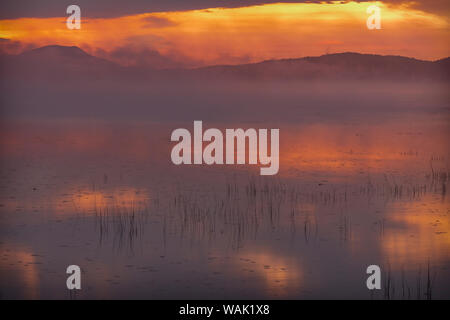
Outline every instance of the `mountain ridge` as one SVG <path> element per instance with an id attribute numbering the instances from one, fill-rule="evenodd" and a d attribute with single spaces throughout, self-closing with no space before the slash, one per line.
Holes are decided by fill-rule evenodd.
<path id="1" fill-rule="evenodd" d="M 423 60 L 397 55 L 384 55 L 350 52 L 335 53 L 318 56 L 309 56 L 297 58 L 273 59 L 246 64 L 230 65 L 214 65 L 188 69 L 179 68 L 175 69 L 157 69 L 146 67 L 127 67 L 121 66 L 116 63 L 90 54 L 78 47 L 71 46 L 50 45 L 29 50 L 15 56 L 1 57 L 4 65 L 11 64 L 9 70 L 13 73 L 15 68 L 19 72 L 28 70 L 38 74 L 55 77 L 62 73 L 72 73 L 78 76 L 93 74 L 98 77 L 108 77 L 118 74 L 128 77 L 136 76 L 143 78 L 157 76 L 166 77 L 170 76 L 206 79 L 223 79 L 236 78 L 246 80 L 319 80 L 324 79 L 335 80 L 344 79 L 361 80 L 365 79 L 410 80 L 450 80 L 450 57 L 432 61 Z"/>

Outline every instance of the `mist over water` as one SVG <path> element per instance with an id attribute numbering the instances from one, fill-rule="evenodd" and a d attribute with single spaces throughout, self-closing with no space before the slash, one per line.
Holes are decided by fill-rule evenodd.
<path id="1" fill-rule="evenodd" d="M 16 80 L 1 84 L 2 99 L 0 198 L 1 221 L 0 268 L 2 298 L 68 298 L 65 269 L 69 264 L 78 264 L 83 272 L 83 290 L 78 293 L 81 298 L 253 298 L 340 298 L 409 299 L 444 298 L 450 296 L 450 217 L 448 192 L 449 116 L 447 84 L 435 82 L 345 82 L 219 81 L 154 79 L 146 83 L 92 78 L 88 81 Z M 272 177 L 259 177 L 259 166 L 173 165 L 170 159 L 170 133 L 177 128 L 192 130 L 193 120 L 202 120 L 205 128 L 280 128 L 280 172 Z M 383 273 L 383 290 L 371 294 L 366 287 L 366 267 L 372 264 L 379 264 Z"/>

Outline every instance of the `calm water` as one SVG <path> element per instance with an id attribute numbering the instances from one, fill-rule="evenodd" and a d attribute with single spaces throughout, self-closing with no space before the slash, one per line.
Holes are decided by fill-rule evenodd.
<path id="1" fill-rule="evenodd" d="M 298 120 L 267 123 L 239 121 L 228 122 L 204 121 L 204 127 L 238 128 L 280 128 L 280 173 L 271 177 L 259 177 L 259 167 L 239 166 L 173 166 L 170 160 L 170 133 L 181 126 L 192 130 L 192 119 L 175 123 L 154 121 L 79 119 L 16 120 L 3 123 L 1 139 L 0 211 L 0 270 L 2 298 L 70 298 L 66 285 L 65 267 L 75 263 L 82 268 L 82 290 L 75 295 L 79 298 L 220 298 L 276 298 L 299 299 L 307 298 L 418 299 L 450 298 L 450 210 L 448 193 L 449 127 L 448 109 L 392 110 L 385 108 L 381 112 L 360 114 L 353 112 L 339 116 L 339 112 L 311 110 Z M 366 267 L 372 264 L 381 265 L 383 290 L 371 292 L 366 288 Z"/>

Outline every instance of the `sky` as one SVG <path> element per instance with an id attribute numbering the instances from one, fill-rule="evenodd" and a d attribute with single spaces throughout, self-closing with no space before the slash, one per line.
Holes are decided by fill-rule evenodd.
<path id="1" fill-rule="evenodd" d="M 43 0 L 39 1 L 21 0 L 13 1 L 7 0 L 0 5 L 0 50 L 5 53 L 16 54 L 28 49 L 51 44 L 78 46 L 90 54 L 111 60 L 123 65 L 146 65 L 159 68 L 204 66 L 208 65 L 249 63 L 272 59 L 293 58 L 347 51 L 388 55 L 400 55 L 427 60 L 434 60 L 450 56 L 449 37 L 450 33 L 449 4 L 442 0 L 417 1 L 413 2 L 398 0 L 371 2 L 305 2 L 291 1 L 276 4 L 272 1 L 232 0 L 197 0 L 145 1 L 141 0 L 119 1 L 78 1 L 81 11 L 81 30 L 69 30 L 66 26 L 66 7 L 73 2 Z M 381 30 L 369 30 L 366 25 L 368 7 L 374 3 L 381 9 Z"/>

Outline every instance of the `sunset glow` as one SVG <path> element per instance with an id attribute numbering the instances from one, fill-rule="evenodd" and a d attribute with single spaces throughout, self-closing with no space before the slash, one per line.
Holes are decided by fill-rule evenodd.
<path id="1" fill-rule="evenodd" d="M 0 300 L 147 300 L 147 313 L 181 319 L 226 317 L 283 319 L 302 316 L 303 306 L 295 304 L 300 300 L 448 300 L 450 296 L 450 143 L 450 41 L 450 2 L 445 0 L 199 0 L 79 0 L 70 3 L 50 0 L 7 0 L 0 3 L 0 257 Z"/>
<path id="2" fill-rule="evenodd" d="M 164 68 L 176 63 L 186 66 L 245 63 L 270 59 L 289 58 L 337 52 L 352 51 L 369 53 L 401 55 L 430 60 L 442 58 L 449 55 L 450 49 L 448 45 L 449 23 L 445 17 L 412 9 L 406 6 L 388 6 L 382 3 L 377 3 L 382 13 L 381 30 L 368 30 L 366 26 L 367 9 L 372 3 L 360 3 L 352 2 L 343 4 L 335 2 L 322 4 L 307 3 L 291 4 L 274 4 L 235 8 L 219 8 L 173 12 L 149 13 L 102 19 L 82 19 L 82 30 L 70 30 L 66 28 L 64 16 L 57 18 L 24 18 L 0 21 L 0 38 L 9 39 L 10 45 L 3 50 L 14 54 L 26 48 L 54 44 L 79 46 L 88 52 L 126 65 L 140 63 L 135 56 L 159 58 L 155 63 Z"/>

